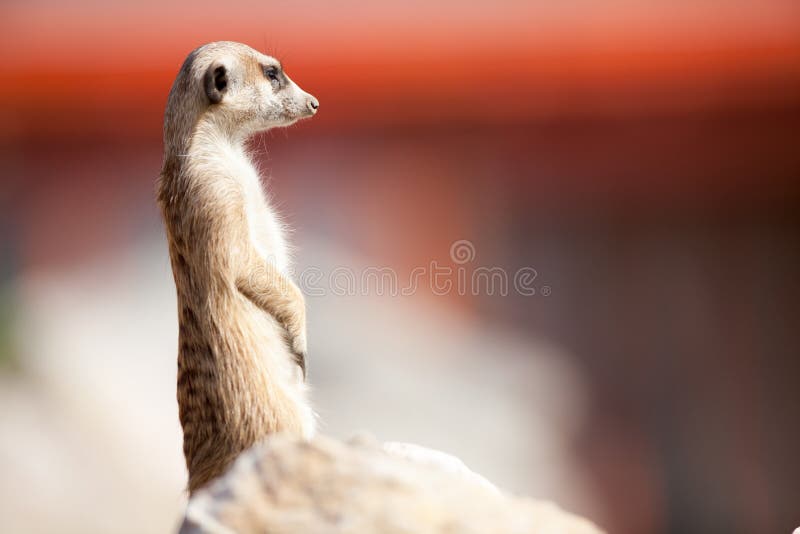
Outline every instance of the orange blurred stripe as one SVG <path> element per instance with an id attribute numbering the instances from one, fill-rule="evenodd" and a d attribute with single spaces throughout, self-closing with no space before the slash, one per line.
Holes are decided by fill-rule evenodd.
<path id="1" fill-rule="evenodd" d="M 482 120 L 523 119 L 549 113 L 577 113 L 735 105 L 798 99 L 800 89 L 800 21 L 786 15 L 798 13 L 797 5 L 785 2 L 739 3 L 739 9 L 712 9 L 709 2 L 651 12 L 632 2 L 586 3 L 582 12 L 511 2 L 497 12 L 474 7 L 448 12 L 446 8 L 417 5 L 411 9 L 374 7 L 364 13 L 319 3 L 312 16 L 298 17 L 294 5 L 283 4 L 264 9 L 264 19 L 247 15 L 253 4 L 233 1 L 227 16 L 189 3 L 165 6 L 145 1 L 139 8 L 119 7 L 17 5 L 3 10 L 10 25 L 0 38 L 7 69 L 13 70 L 13 83 L 0 84 L 0 97 L 14 105 L 0 112 L 5 123 L 31 129 L 69 127 L 69 117 L 81 117 L 84 127 L 125 118 L 128 129 L 150 128 L 159 118 L 172 79 L 188 49 L 226 33 L 260 48 L 277 50 L 294 79 L 321 98 L 325 120 L 358 122 L 462 118 Z"/>

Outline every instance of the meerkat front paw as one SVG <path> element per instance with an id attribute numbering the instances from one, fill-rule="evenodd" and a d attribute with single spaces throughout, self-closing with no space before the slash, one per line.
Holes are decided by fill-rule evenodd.
<path id="1" fill-rule="evenodd" d="M 301 368 L 303 378 L 305 378 L 306 372 L 306 365 L 305 361 L 307 350 L 307 343 L 305 329 L 304 327 L 299 331 L 293 332 L 287 328 L 286 332 L 287 334 L 289 346 L 294 358 L 295 363 Z"/>
<path id="2" fill-rule="evenodd" d="M 297 286 L 291 283 L 291 298 L 289 299 L 285 314 L 282 321 L 286 330 L 290 349 L 294 355 L 296 361 L 303 371 L 303 375 L 305 375 L 305 357 L 307 353 L 306 317 L 304 296 Z"/>
<path id="3" fill-rule="evenodd" d="M 296 354 L 305 356 L 307 352 L 307 342 L 305 330 L 304 328 L 303 331 L 292 337 L 292 351 Z"/>
<path id="4" fill-rule="evenodd" d="M 307 339 L 304 302 L 302 296 L 295 287 L 295 291 L 289 294 L 290 296 L 282 302 L 280 306 L 275 308 L 273 315 L 277 322 L 283 329 L 284 339 L 288 349 L 293 354 L 295 362 L 300 366 L 305 377 L 305 358 L 307 351 Z"/>
<path id="5" fill-rule="evenodd" d="M 298 286 L 282 273 L 277 270 L 274 264 L 267 262 L 248 270 L 237 279 L 237 286 L 244 296 L 248 298 L 270 315 L 283 327 L 288 347 L 295 355 L 295 359 L 305 372 L 305 357 L 307 350 L 306 323 L 305 298 Z"/>

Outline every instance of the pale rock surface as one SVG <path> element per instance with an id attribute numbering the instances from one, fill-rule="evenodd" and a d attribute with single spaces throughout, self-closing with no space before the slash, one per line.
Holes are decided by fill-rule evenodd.
<path id="1" fill-rule="evenodd" d="M 196 493 L 189 502 L 181 534 L 213 533 L 330 534 L 600 534 L 600 530 L 588 521 L 563 511 L 553 504 L 505 495 L 486 482 L 463 474 L 464 465 L 443 454 L 445 467 L 439 468 L 440 459 L 424 460 L 425 452 L 418 447 L 408 456 L 402 450 L 389 452 L 380 444 L 362 438 L 346 444 L 321 435 L 308 442 L 277 434 L 265 442 L 242 454 L 229 472 L 207 488 Z"/>

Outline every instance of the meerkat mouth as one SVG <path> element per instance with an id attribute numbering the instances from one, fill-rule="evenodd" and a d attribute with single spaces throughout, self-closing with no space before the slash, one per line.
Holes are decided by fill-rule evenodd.
<path id="1" fill-rule="evenodd" d="M 299 112 L 282 112 L 281 117 L 284 126 L 287 126 L 299 121 L 307 119 L 312 117 L 316 113 L 308 112 L 301 111 Z"/>

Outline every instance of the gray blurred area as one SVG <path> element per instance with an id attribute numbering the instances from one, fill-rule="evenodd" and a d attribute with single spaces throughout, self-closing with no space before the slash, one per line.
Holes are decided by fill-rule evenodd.
<path id="1" fill-rule="evenodd" d="M 142 240 L 111 254 L 57 273 L 38 273 L 19 281 L 14 343 L 20 347 L 20 368 L 3 376 L 0 458 L 4 479 L 1 511 L 11 532 L 155 532 L 167 530 L 178 520 L 186 496 L 175 395 L 176 307 L 165 248 L 160 240 Z M 363 430 L 381 438 L 420 443 L 459 455 L 474 468 L 510 490 L 552 498 L 592 512 L 592 503 L 585 481 L 574 467 L 568 448 L 585 415 L 579 375 L 556 349 L 503 329 L 493 329 L 434 302 L 426 306 L 393 297 L 332 297 L 310 298 L 311 345 L 310 375 L 323 432 L 344 438 Z M 331 255 L 331 245 L 321 244 L 314 255 L 316 266 L 360 265 L 353 257 Z"/>

